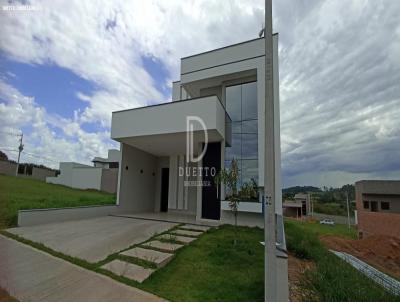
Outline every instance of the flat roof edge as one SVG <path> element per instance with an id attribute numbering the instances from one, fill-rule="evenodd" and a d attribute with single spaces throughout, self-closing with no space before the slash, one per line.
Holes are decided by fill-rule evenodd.
<path id="1" fill-rule="evenodd" d="M 239 45 L 248 43 L 263 39 L 265 38 L 263 37 L 259 38 L 256 38 L 240 42 L 217 48 L 203 52 L 192 55 L 186 56 L 181 58 L 181 60 L 182 60 L 193 57 L 208 53 L 209 53 L 223 49 L 236 46 Z M 274 33 L 273 36 L 279 35 L 279 33 Z"/>

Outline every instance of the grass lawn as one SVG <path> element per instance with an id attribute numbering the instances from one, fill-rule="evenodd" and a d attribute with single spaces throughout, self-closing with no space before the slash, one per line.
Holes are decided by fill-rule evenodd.
<path id="1" fill-rule="evenodd" d="M 94 190 L 84 190 L 74 189 L 59 185 L 49 184 L 38 180 L 2 175 L 0 173 L 0 229 L 17 225 L 17 216 L 18 210 L 25 209 L 48 208 L 73 207 L 75 206 L 98 205 L 111 204 L 115 203 L 115 195 Z"/>
<path id="2" fill-rule="evenodd" d="M 305 232 L 309 232 L 314 234 L 318 236 L 321 235 L 334 235 L 343 237 L 347 238 L 356 239 L 357 237 L 357 230 L 353 226 L 349 229 L 347 225 L 335 224 L 334 226 L 321 224 L 317 221 L 313 222 L 307 221 L 302 221 L 287 219 L 287 221 L 294 224 L 299 228 Z"/>
<path id="3" fill-rule="evenodd" d="M 171 301 L 241 301 L 264 301 L 264 272 L 263 247 L 259 242 L 263 240 L 263 231 L 258 228 L 239 227 L 237 246 L 233 246 L 234 226 L 223 226 L 216 230 L 212 230 L 202 236 L 187 247 L 178 252 L 176 258 L 164 268 L 155 273 L 140 286 L 144 289 L 153 292 Z"/>
<path id="4" fill-rule="evenodd" d="M 325 226 L 313 223 L 304 223 L 290 220 L 286 220 L 285 227 L 288 250 L 294 254 L 297 258 L 312 260 L 315 264 L 315 269 L 306 271 L 300 284 L 303 293 L 306 301 L 369 301 L 373 302 L 378 301 L 399 301 L 399 298 L 391 294 L 330 252 L 327 249 L 318 239 L 318 235 L 329 234 L 348 237 L 355 237 L 352 233 L 338 225 L 333 227 Z"/>

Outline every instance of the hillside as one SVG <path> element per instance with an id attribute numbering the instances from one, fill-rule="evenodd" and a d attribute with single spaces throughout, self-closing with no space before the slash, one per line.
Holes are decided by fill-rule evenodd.
<path id="1" fill-rule="evenodd" d="M 59 185 L 51 184 L 36 180 L 10 176 L 0 175 L 0 228 L 14 226 L 17 224 L 17 216 L 18 210 L 24 209 L 47 208 L 51 208 L 70 207 L 92 205 L 115 204 L 115 195 L 94 190 L 83 190 L 75 189 Z"/>

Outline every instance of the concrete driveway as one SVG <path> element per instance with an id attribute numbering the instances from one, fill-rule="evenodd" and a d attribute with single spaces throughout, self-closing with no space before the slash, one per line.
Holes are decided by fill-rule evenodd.
<path id="1" fill-rule="evenodd" d="M 176 223 L 108 216 L 107 216 L 104 217 L 75 221 L 48 224 L 36 226 L 12 228 L 7 231 L 35 242 L 41 243 L 52 249 L 71 256 L 86 260 L 93 263 L 103 260 L 109 255 L 133 245 L 144 241 L 155 235 L 163 232 L 177 225 Z"/>

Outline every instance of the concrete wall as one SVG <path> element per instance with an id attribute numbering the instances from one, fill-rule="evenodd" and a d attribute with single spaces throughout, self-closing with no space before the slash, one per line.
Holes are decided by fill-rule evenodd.
<path id="1" fill-rule="evenodd" d="M 226 65 L 231 63 L 256 57 L 263 56 L 265 52 L 264 50 L 265 48 L 264 39 L 261 38 L 225 47 L 196 55 L 191 56 L 187 57 L 181 59 L 181 74 L 187 74 L 221 65 Z"/>
<path id="2" fill-rule="evenodd" d="M 101 191 L 103 191 L 111 193 L 115 193 L 117 192 L 118 178 L 118 168 L 114 168 L 116 169 L 104 169 L 102 170 L 101 181 Z"/>
<path id="3" fill-rule="evenodd" d="M 56 177 L 47 177 L 45 182 L 56 184 L 58 184 L 80 189 L 92 189 L 101 190 L 102 168 L 98 167 L 98 168 L 85 165 L 77 163 L 69 162 L 60 163 L 60 174 Z"/>
<path id="4" fill-rule="evenodd" d="M 45 181 L 47 176 L 48 177 L 54 176 L 56 175 L 56 171 L 48 169 L 40 168 L 36 167 L 32 167 L 32 175 L 20 174 L 17 175 L 20 177 L 37 179 L 38 180 Z M 0 160 L 0 173 L 6 175 L 15 176 L 17 164 L 13 162 L 5 161 Z"/>
<path id="5" fill-rule="evenodd" d="M 108 206 L 98 206 L 78 207 L 70 208 L 48 209 L 19 210 L 18 215 L 18 226 L 28 226 L 51 223 L 58 222 L 91 218 L 103 216 L 116 213 L 118 211 L 118 207 L 114 205 Z"/>
<path id="6" fill-rule="evenodd" d="M 0 173 L 3 174 L 13 176 L 15 176 L 16 170 L 16 163 L 14 163 L 7 161 L 0 160 Z"/>
<path id="7" fill-rule="evenodd" d="M 118 195 L 118 203 L 122 211 L 133 213 L 138 212 L 153 212 L 155 207 L 156 176 L 157 168 L 157 157 L 126 144 L 121 144 L 122 159 L 120 169 L 120 177 Z"/>
<path id="8" fill-rule="evenodd" d="M 80 167 L 78 168 L 74 168 L 72 171 L 72 178 L 71 187 L 75 188 L 84 189 L 92 189 L 101 190 L 102 173 L 103 169 L 101 168 L 90 167 L 88 168 L 84 167 Z"/>
<path id="9" fill-rule="evenodd" d="M 187 116 L 195 115 L 201 118 L 204 122 L 208 130 L 217 130 L 221 136 L 224 136 L 225 130 L 225 112 L 220 102 L 216 96 L 210 96 L 199 99 L 195 99 L 179 102 L 174 102 L 130 110 L 113 112 L 112 117 L 112 122 L 111 137 L 114 139 L 120 139 L 132 137 L 136 137 L 149 135 L 181 133 L 186 133 L 187 124 L 186 119 Z M 194 131 L 202 131 L 201 125 L 194 123 Z M 222 127 L 220 126 L 219 121 L 222 121 Z"/>
<path id="10" fill-rule="evenodd" d="M 37 167 L 33 167 L 31 176 L 26 175 L 27 177 L 31 177 L 38 180 L 45 181 L 47 177 L 53 177 L 56 175 L 56 171 L 48 169 L 39 168 Z"/>
<path id="11" fill-rule="evenodd" d="M 264 216 L 260 213 L 243 212 L 239 212 L 237 217 L 238 219 L 238 225 L 254 227 L 256 226 L 262 228 L 264 228 Z M 231 210 L 222 210 L 221 213 L 221 222 L 225 224 L 234 224 L 234 216 Z"/>
<path id="12" fill-rule="evenodd" d="M 366 237 L 372 235 L 383 235 L 399 237 L 400 239 L 400 214 L 376 212 L 358 211 L 358 225 L 357 225 L 360 238 L 361 237 Z"/>

